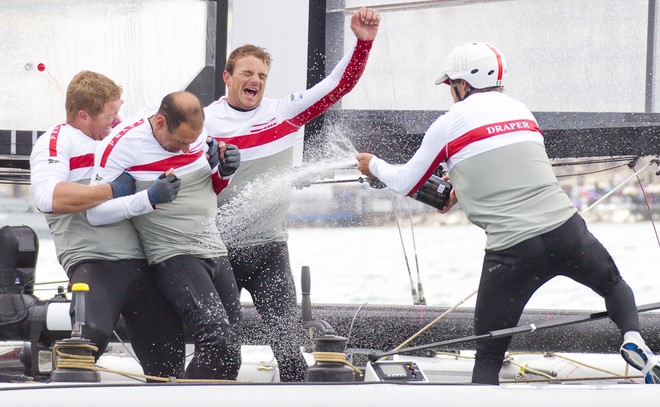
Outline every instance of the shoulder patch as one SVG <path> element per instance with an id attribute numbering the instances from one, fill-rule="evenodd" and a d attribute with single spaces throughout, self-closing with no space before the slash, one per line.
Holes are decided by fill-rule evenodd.
<path id="1" fill-rule="evenodd" d="M 298 93 L 295 93 L 290 95 L 291 101 L 295 102 L 296 101 L 301 100 L 303 96 L 302 93 L 302 92 Z"/>

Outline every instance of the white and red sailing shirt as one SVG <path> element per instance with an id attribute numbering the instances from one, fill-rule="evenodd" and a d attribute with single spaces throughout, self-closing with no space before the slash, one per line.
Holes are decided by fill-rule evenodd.
<path id="1" fill-rule="evenodd" d="M 60 182 L 74 182 L 85 185 L 89 185 L 94 169 L 94 153 L 99 142 L 86 135 L 78 129 L 68 124 L 59 124 L 48 130 L 38 138 L 33 148 L 30 159 L 31 190 L 37 207 L 45 216 L 52 233 L 59 262 L 67 272 L 75 264 L 81 261 L 98 260 L 114 261 L 119 260 L 144 258 L 136 232 L 129 221 L 121 222 L 97 228 L 90 225 L 84 212 L 69 214 L 53 214 L 53 196 L 56 185 Z"/>
<path id="2" fill-rule="evenodd" d="M 453 105 L 451 109 L 435 121 L 426 132 L 419 148 L 410 160 L 402 166 L 393 166 L 378 158 L 373 158 L 369 165 L 369 171 L 396 192 L 408 196 L 416 192 L 441 163 L 445 161 L 460 205 L 470 221 L 485 230 L 487 237 L 486 248 L 494 250 L 500 250 L 558 227 L 576 212 L 570 200 L 559 186 L 546 153 L 542 133 L 533 115 L 522 103 L 499 92 L 474 93 L 464 100 Z"/>
<path id="3" fill-rule="evenodd" d="M 231 185 L 218 196 L 218 204 L 221 211 L 251 204 L 242 200 L 249 199 L 244 193 L 249 187 L 258 188 L 259 183 L 290 173 L 293 163 L 293 149 L 299 128 L 328 109 L 355 86 L 365 68 L 373 41 L 357 40 L 356 45 L 337 65 L 327 77 L 310 89 L 279 99 L 264 98 L 259 107 L 249 111 L 239 111 L 228 105 L 225 96 L 205 107 L 205 125 L 209 134 L 217 140 L 236 145 L 241 153 L 241 165 L 234 175 Z M 227 245 L 233 247 L 253 246 L 270 242 L 282 242 L 287 240 L 286 215 L 289 205 L 290 186 L 283 185 L 277 194 L 270 195 L 266 202 L 260 202 L 264 207 L 252 219 L 242 219 L 242 225 L 219 226 Z"/>
<path id="4" fill-rule="evenodd" d="M 231 177 L 220 178 L 216 170 L 212 171 L 205 156 L 208 146 L 206 142 L 207 133 L 204 129 L 195 142 L 191 144 L 188 152 L 170 152 L 164 149 L 155 138 L 149 120 L 150 115 L 124 122 L 100 143 L 96 152 L 94 182 L 111 182 L 125 171 L 136 179 L 137 194 L 109 201 L 87 212 L 92 224 L 103 224 L 130 217 L 139 234 L 149 264 L 159 263 L 177 255 L 189 255 L 200 258 L 211 258 L 225 256 L 227 252 L 216 227 L 215 220 L 217 210 L 216 193 L 226 186 Z M 181 181 L 181 188 L 175 200 L 170 203 L 158 204 L 155 209 L 149 202 L 147 190 L 159 176 L 171 168 Z"/>

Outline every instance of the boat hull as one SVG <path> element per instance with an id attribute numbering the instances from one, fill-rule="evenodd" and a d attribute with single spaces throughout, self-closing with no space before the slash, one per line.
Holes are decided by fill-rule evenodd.
<path id="1" fill-rule="evenodd" d="M 334 407 L 342 405 L 397 406 L 412 403 L 419 406 L 459 405 L 464 406 L 481 406 L 486 405 L 490 407 L 532 404 L 537 407 L 555 407 L 559 405 L 643 405 L 660 397 L 660 387 L 640 384 L 585 385 L 558 386 L 550 385 L 522 385 L 518 384 L 493 386 L 432 384 L 400 384 L 377 382 L 373 383 L 337 383 L 263 384 L 243 383 L 214 385 L 210 384 L 161 384 L 105 385 L 72 384 L 62 385 L 28 385 L 2 386 L 0 393 L 4 405 L 48 405 L 54 400 L 67 400 L 74 394 L 77 400 L 93 400 L 93 404 L 98 407 L 125 405 L 156 405 L 160 407 L 179 406 L 184 401 L 189 405 L 228 405 L 236 407 L 264 405 Z"/>

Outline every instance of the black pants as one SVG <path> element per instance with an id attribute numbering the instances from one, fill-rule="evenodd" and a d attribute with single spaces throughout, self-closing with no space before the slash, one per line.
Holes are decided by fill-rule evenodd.
<path id="1" fill-rule="evenodd" d="M 120 315 L 124 318 L 130 342 L 145 374 L 163 377 L 182 376 L 184 367 L 184 336 L 178 327 L 180 323 L 170 304 L 157 291 L 149 272 L 149 268 L 145 260 L 125 260 L 123 261 L 88 261 L 76 264 L 68 271 L 71 283 L 85 283 L 89 285 L 90 291 L 86 294 L 85 309 L 85 324 L 82 330 L 82 336 L 95 344 L 100 349 L 95 354 L 96 359 L 104 352 Z M 73 302 L 71 308 L 72 325 L 75 321 Z"/>
<path id="2" fill-rule="evenodd" d="M 576 214 L 557 229 L 527 240 L 507 249 L 499 251 L 486 250 L 475 312 L 475 334 L 480 335 L 495 330 L 516 326 L 526 304 L 534 292 L 546 282 L 559 275 L 568 277 L 590 288 L 605 299 L 606 308 L 609 316 L 623 334 L 628 331 L 639 331 L 639 319 L 632 290 L 622 278 L 613 260 L 605 248 L 588 230 L 583 219 Z M 511 337 L 496 339 L 484 339 L 476 342 L 476 359 L 472 379 L 472 383 L 498 384 L 498 377 Z"/>
<path id="3" fill-rule="evenodd" d="M 304 380 L 304 376 L 307 365 L 300 349 L 306 336 L 302 327 L 301 316 L 297 306 L 296 291 L 289 260 L 288 247 L 285 242 L 277 242 L 247 248 L 229 249 L 229 256 L 239 289 L 245 288 L 252 296 L 253 302 L 266 327 L 268 338 L 274 355 L 278 363 L 280 380 L 284 382 L 300 382 Z"/>
<path id="4" fill-rule="evenodd" d="M 167 300 L 171 302 L 186 328 L 192 335 L 195 347 L 195 354 L 185 371 L 184 378 L 236 380 L 241 364 L 241 346 L 240 342 L 241 308 L 240 300 L 230 263 L 227 257 L 204 259 L 181 255 L 153 265 L 156 284 Z"/>

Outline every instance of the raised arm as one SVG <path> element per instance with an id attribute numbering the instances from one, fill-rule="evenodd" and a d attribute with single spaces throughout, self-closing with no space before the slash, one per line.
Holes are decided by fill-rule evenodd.
<path id="1" fill-rule="evenodd" d="M 373 9 L 362 7 L 361 9 L 353 14 L 351 20 L 351 29 L 358 40 L 367 41 L 373 41 L 377 34 L 381 17 L 380 16 L 379 12 Z"/>

